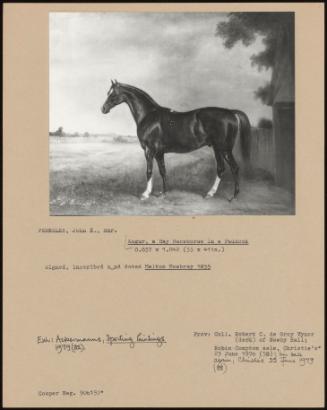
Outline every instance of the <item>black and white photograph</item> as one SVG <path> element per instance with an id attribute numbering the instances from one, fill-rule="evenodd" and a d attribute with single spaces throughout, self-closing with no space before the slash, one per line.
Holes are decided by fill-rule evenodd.
<path id="1" fill-rule="evenodd" d="M 50 12 L 49 17 L 49 210 L 50 216 L 65 215 L 181 215 L 295 215 L 295 42 L 294 12 Z"/>

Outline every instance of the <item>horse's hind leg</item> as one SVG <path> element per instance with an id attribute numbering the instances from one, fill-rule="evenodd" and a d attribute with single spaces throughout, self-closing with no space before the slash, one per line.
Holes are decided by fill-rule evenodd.
<path id="1" fill-rule="evenodd" d="M 224 153 L 224 157 L 226 161 L 229 165 L 231 169 L 232 174 L 234 179 L 234 195 L 230 200 L 230 201 L 235 198 L 236 198 L 239 192 L 240 192 L 239 187 L 239 167 L 235 160 L 235 159 L 231 151 L 229 151 Z"/>
<path id="2" fill-rule="evenodd" d="M 163 194 L 167 193 L 166 192 L 166 171 L 164 159 L 164 154 L 157 154 L 156 157 L 155 156 L 157 162 L 160 174 L 162 178 L 163 186 Z"/>
<path id="3" fill-rule="evenodd" d="M 142 193 L 141 200 L 145 200 L 149 198 L 149 197 L 152 192 L 153 184 L 152 180 L 153 160 L 154 155 L 153 154 L 149 149 L 150 148 L 146 147 L 145 152 L 145 154 L 147 162 L 147 185 L 146 190 Z"/>
<path id="4" fill-rule="evenodd" d="M 224 160 L 222 155 L 220 151 L 218 149 L 214 149 L 215 157 L 216 157 L 217 169 L 217 175 L 213 185 L 205 197 L 206 198 L 210 198 L 214 196 L 218 189 L 221 178 L 225 170 Z"/>

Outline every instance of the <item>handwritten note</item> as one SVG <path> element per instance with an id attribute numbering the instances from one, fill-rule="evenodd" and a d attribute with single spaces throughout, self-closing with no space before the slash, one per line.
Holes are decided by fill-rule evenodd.
<path id="1" fill-rule="evenodd" d="M 81 353 L 85 351 L 88 346 L 98 344 L 107 346 L 120 345 L 127 345 L 131 348 L 133 348 L 138 344 L 146 344 L 155 345 L 160 348 L 167 343 L 165 336 L 139 332 L 135 335 L 130 335 L 126 333 L 117 335 L 107 334 L 104 336 L 69 336 L 57 335 L 53 337 L 43 336 L 37 336 L 36 341 L 38 345 L 51 345 L 58 354 L 66 352 L 67 353 Z"/>
<path id="2" fill-rule="evenodd" d="M 310 331 L 271 331 L 267 332 L 259 331 L 236 331 L 232 332 L 226 331 L 194 331 L 192 336 L 199 341 L 202 339 L 209 339 L 213 341 L 212 348 L 212 367 L 214 372 L 223 374 L 233 367 L 245 365 L 277 365 L 283 367 L 288 365 L 293 366 L 309 366 L 314 364 L 318 355 L 322 353 L 323 346 L 315 340 L 315 333 Z"/>

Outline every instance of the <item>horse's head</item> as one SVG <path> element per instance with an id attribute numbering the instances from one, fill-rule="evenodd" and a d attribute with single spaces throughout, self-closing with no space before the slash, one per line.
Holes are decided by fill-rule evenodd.
<path id="1" fill-rule="evenodd" d="M 112 84 L 107 94 L 107 98 L 105 102 L 101 108 L 102 113 L 105 114 L 109 113 L 110 110 L 117 105 L 121 104 L 124 100 L 124 96 L 121 89 L 120 84 L 119 84 L 116 79 L 114 83 L 111 79 Z"/>

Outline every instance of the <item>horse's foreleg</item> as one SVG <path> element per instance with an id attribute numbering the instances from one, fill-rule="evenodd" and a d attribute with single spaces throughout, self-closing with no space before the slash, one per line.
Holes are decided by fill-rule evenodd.
<path id="1" fill-rule="evenodd" d="M 163 194 L 167 193 L 166 192 L 166 171 L 164 159 L 164 154 L 157 154 L 156 157 L 156 159 L 161 177 L 162 177 L 163 189 Z"/>
<path id="2" fill-rule="evenodd" d="M 231 169 L 232 174 L 234 179 L 234 195 L 230 200 L 230 201 L 235 198 L 236 198 L 239 192 L 240 192 L 239 187 L 239 167 L 231 151 L 224 153 L 224 157 L 226 161 L 229 165 Z"/>
<path id="3" fill-rule="evenodd" d="M 153 167 L 153 154 L 147 147 L 145 150 L 145 154 L 147 162 L 147 185 L 146 190 L 142 193 L 141 200 L 145 200 L 149 198 L 150 194 L 152 193 L 153 185 L 153 179 L 152 175 Z"/>
<path id="4" fill-rule="evenodd" d="M 216 156 L 217 170 L 217 175 L 213 185 L 212 186 L 205 197 L 206 198 L 210 198 L 214 196 L 218 189 L 221 179 L 222 176 L 225 170 L 224 160 L 219 150 L 215 149 L 214 148 L 215 158 Z"/>

